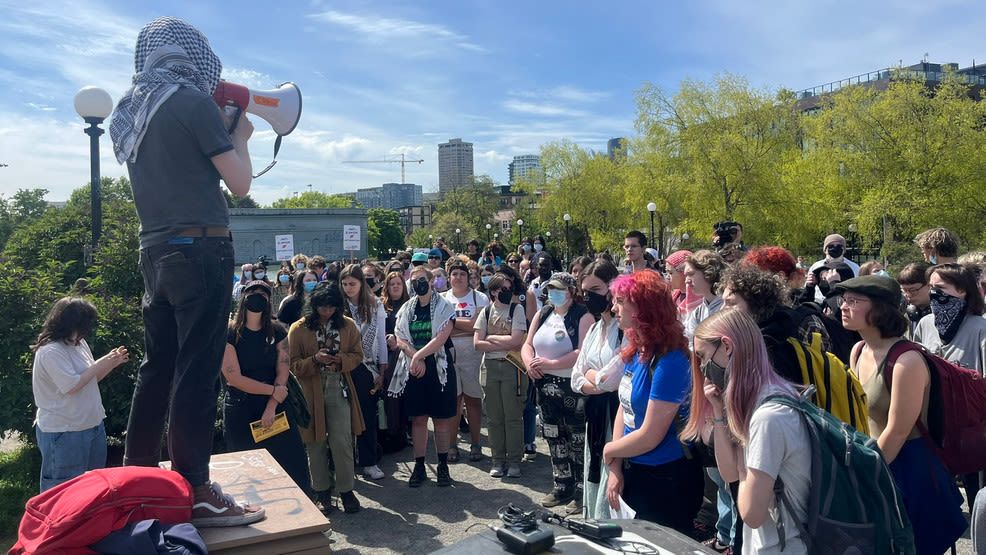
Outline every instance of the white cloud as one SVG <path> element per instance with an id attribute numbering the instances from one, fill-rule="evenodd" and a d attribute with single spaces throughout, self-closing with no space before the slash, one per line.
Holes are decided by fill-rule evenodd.
<path id="1" fill-rule="evenodd" d="M 463 49 L 475 52 L 485 51 L 482 47 L 470 41 L 469 37 L 453 31 L 444 26 L 401 19 L 350 14 L 331 10 L 309 15 L 310 19 L 344 28 L 361 35 L 363 39 L 376 43 L 390 43 L 401 48 L 406 53 L 412 53 L 415 48 L 435 41 L 450 42 Z"/>
<path id="2" fill-rule="evenodd" d="M 557 105 L 531 103 L 513 99 L 509 99 L 503 103 L 503 107 L 507 110 L 524 114 L 529 114 L 548 117 L 581 117 L 586 115 L 586 112 Z"/>

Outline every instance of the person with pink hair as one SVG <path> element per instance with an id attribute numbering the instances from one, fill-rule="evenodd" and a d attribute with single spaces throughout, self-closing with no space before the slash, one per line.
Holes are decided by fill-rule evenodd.
<path id="1" fill-rule="evenodd" d="M 810 482 L 811 456 L 810 441 L 806 425 L 795 409 L 773 403 L 762 403 L 770 395 L 798 396 L 798 387 L 774 373 L 759 326 L 745 313 L 737 309 L 726 309 L 711 316 L 699 325 L 694 336 L 694 359 L 692 367 L 692 410 L 681 437 L 688 440 L 701 438 L 708 422 L 712 423 L 712 438 L 702 438 L 708 445 L 713 439 L 717 467 L 726 483 L 739 482 L 733 490 L 735 502 L 743 522 L 743 550 L 753 553 L 774 552 L 780 549 L 778 529 L 783 527 L 786 545 L 785 553 L 806 553 L 806 546 L 799 534 L 797 523 L 803 523 L 807 516 Z M 781 479 L 793 510 L 770 511 L 774 497 L 774 483 Z"/>

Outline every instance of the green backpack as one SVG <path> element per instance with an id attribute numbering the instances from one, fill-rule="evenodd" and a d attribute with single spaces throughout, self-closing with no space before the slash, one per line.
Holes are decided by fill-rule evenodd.
<path id="1" fill-rule="evenodd" d="M 806 523 L 796 523 L 809 554 L 846 554 L 850 553 L 911 555 L 915 553 L 913 530 L 903 506 L 903 502 L 893 477 L 874 439 L 861 433 L 809 401 L 815 389 L 810 385 L 798 400 L 782 395 L 769 396 L 765 401 L 793 408 L 803 415 L 811 441 L 811 480 Z M 793 507 L 785 495 L 782 481 L 778 477 L 774 489 L 776 507 L 793 513 Z M 778 519 L 778 533 L 783 551 L 785 540 L 783 519 Z"/>

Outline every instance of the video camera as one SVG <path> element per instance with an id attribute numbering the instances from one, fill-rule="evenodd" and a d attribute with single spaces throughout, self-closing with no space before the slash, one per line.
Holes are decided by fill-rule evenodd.
<path id="1" fill-rule="evenodd" d="M 714 233 L 712 239 L 712 245 L 718 250 L 735 241 L 738 232 L 740 228 L 740 223 L 733 221 L 721 221 L 713 224 Z"/>

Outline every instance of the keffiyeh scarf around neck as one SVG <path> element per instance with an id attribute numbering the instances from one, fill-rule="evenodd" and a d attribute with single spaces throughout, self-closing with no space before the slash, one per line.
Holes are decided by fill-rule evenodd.
<path id="1" fill-rule="evenodd" d="M 431 323 L 432 337 L 436 336 L 455 315 L 454 306 L 438 294 L 433 291 L 430 302 Z M 419 303 L 417 294 L 403 304 L 397 317 L 395 335 L 400 339 L 413 344 L 410 329 L 411 320 Z M 393 376 L 388 389 L 388 396 L 397 397 L 402 394 L 409 378 L 409 368 L 411 359 L 401 350 L 396 363 Z M 438 377 L 443 390 L 446 385 L 448 360 L 443 346 L 435 354 Z"/>
<path id="2" fill-rule="evenodd" d="M 110 133 L 116 157 L 119 163 L 136 160 L 138 150 L 149 123 L 160 106 L 176 91 L 183 86 L 195 88 L 208 95 L 212 95 L 218 83 L 222 68 L 221 62 L 212 50 L 207 39 L 198 29 L 179 19 L 163 16 L 147 24 L 138 35 L 135 57 L 135 72 L 131 87 L 120 100 L 113 113 L 110 125 Z"/>

